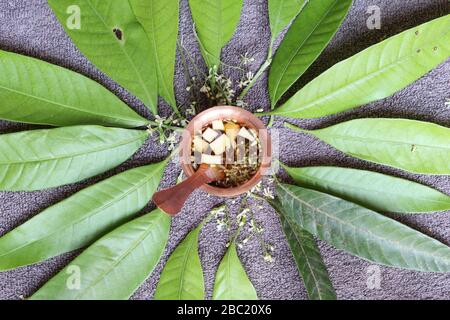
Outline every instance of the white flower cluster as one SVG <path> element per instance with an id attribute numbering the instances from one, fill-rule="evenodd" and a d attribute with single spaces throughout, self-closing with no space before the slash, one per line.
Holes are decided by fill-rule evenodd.
<path id="1" fill-rule="evenodd" d="M 241 65 L 245 66 L 255 61 L 256 60 L 252 57 L 250 57 L 249 58 L 248 53 L 247 51 L 244 55 L 241 55 Z"/>
<path id="2" fill-rule="evenodd" d="M 265 180 L 261 181 L 254 187 L 249 191 L 247 195 L 251 198 L 253 194 L 254 195 L 258 197 L 263 197 L 269 200 L 273 200 L 275 198 L 273 185 L 274 179 L 272 178 L 266 178 Z"/>
<path id="3" fill-rule="evenodd" d="M 192 101 L 186 109 L 185 112 L 187 118 L 189 118 L 195 116 L 197 112 L 196 111 L 198 104 L 198 102 L 196 101 Z"/>
<path id="4" fill-rule="evenodd" d="M 168 117 L 164 118 L 158 115 L 155 115 L 155 120 L 150 122 L 147 130 L 151 135 L 155 135 L 161 144 L 168 143 L 168 151 L 174 150 L 179 140 L 180 136 L 179 132 L 188 124 L 188 120 L 179 115 L 173 114 Z"/>
<path id="5" fill-rule="evenodd" d="M 249 235 L 241 241 L 238 245 L 239 248 L 243 248 L 243 247 L 253 236 L 257 237 L 260 243 L 262 249 L 264 261 L 269 262 L 274 262 L 275 260 L 273 256 L 274 250 L 274 246 L 265 242 L 263 235 L 264 231 L 264 228 L 257 223 L 253 216 L 252 216 L 249 222 L 248 223 L 249 226 L 247 230 L 249 233 Z"/>
<path id="6" fill-rule="evenodd" d="M 213 66 L 215 67 L 210 68 L 207 78 L 200 90 L 212 104 L 219 105 L 231 104 L 235 94 L 232 81 L 219 72 L 217 66 Z"/>
<path id="7" fill-rule="evenodd" d="M 239 70 L 242 74 L 240 80 L 236 82 L 236 87 L 243 90 L 254 80 L 254 73 L 247 68 L 249 64 L 256 60 L 248 55 L 246 52 L 241 58 L 239 66 L 227 66 L 223 63 L 221 67 L 215 66 L 209 69 L 207 74 L 203 73 L 198 66 L 194 66 L 197 71 L 201 76 L 187 77 L 189 83 L 185 90 L 190 93 L 193 100 L 198 100 L 197 92 L 203 94 L 208 100 L 210 105 L 233 105 L 233 101 L 235 100 L 236 91 L 234 89 L 234 84 L 232 80 L 224 75 L 223 69 L 228 67 Z M 248 107 L 246 103 L 240 99 L 236 99 L 235 105 L 244 108 Z M 188 111 L 185 115 L 189 116 Z M 199 79 L 201 78 L 205 79 L 202 81 Z"/>
<path id="8" fill-rule="evenodd" d="M 274 259 L 273 255 L 274 249 L 273 245 L 266 243 L 263 236 L 264 228 L 258 224 L 254 217 L 254 214 L 251 207 L 244 208 L 248 205 L 248 199 L 244 198 L 241 203 L 241 210 L 234 220 L 230 219 L 229 210 L 228 206 L 225 204 L 218 206 L 211 210 L 211 214 L 216 220 L 216 229 L 218 232 L 231 231 L 232 227 L 232 224 L 236 226 L 236 231 L 234 235 L 227 244 L 227 248 L 231 243 L 232 241 L 236 241 L 237 246 L 241 249 L 254 237 L 256 237 L 262 249 L 263 257 L 264 261 L 273 263 Z M 246 237 L 238 242 L 237 239 L 242 230 L 246 233 Z M 259 210 L 263 208 L 262 206 L 258 206 Z"/>
<path id="9" fill-rule="evenodd" d="M 236 218 L 238 226 L 241 227 L 243 227 L 247 221 L 247 213 L 251 212 L 250 211 L 250 209 L 246 208 L 243 211 L 238 214 Z"/>
<path id="10" fill-rule="evenodd" d="M 219 232 L 226 231 L 224 230 L 228 231 L 231 229 L 230 225 L 230 221 L 228 213 L 228 209 L 226 205 L 222 205 L 220 206 L 215 208 L 211 210 L 211 214 L 215 215 L 216 221 L 216 230 Z"/>
<path id="11" fill-rule="evenodd" d="M 249 71 L 245 74 L 245 77 L 240 80 L 238 84 L 238 86 L 241 90 L 242 89 L 246 87 L 250 84 L 254 77 L 254 76 L 253 72 Z"/>

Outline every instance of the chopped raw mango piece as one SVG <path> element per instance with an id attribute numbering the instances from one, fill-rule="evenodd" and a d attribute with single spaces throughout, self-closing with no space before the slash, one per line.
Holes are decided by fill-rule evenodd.
<path id="1" fill-rule="evenodd" d="M 220 134 L 218 132 L 210 128 L 207 128 L 203 133 L 203 139 L 210 143 Z"/>
<path id="2" fill-rule="evenodd" d="M 215 130 L 219 130 L 223 131 L 225 130 L 224 125 L 222 121 L 223 120 L 214 120 L 212 123 L 212 128 Z"/>
<path id="3" fill-rule="evenodd" d="M 239 136 L 244 138 L 250 141 L 256 140 L 255 139 L 255 137 L 244 127 L 242 127 L 239 132 L 238 135 Z"/>
<path id="4" fill-rule="evenodd" d="M 210 145 L 210 146 L 212 150 L 216 155 L 220 155 L 224 153 L 226 149 L 227 141 L 228 137 L 224 134 L 223 134 L 213 142 Z"/>
<path id="5" fill-rule="evenodd" d="M 220 155 L 214 155 L 202 154 L 201 162 L 207 164 L 214 165 L 218 165 L 222 164 L 223 157 Z"/>
<path id="6" fill-rule="evenodd" d="M 205 152 L 208 148 L 209 146 L 208 142 L 207 142 L 200 137 L 196 136 L 194 139 L 194 151 L 201 153 Z"/>

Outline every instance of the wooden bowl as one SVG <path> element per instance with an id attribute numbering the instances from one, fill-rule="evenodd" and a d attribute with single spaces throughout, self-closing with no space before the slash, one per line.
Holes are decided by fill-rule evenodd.
<path id="1" fill-rule="evenodd" d="M 189 124 L 183 134 L 180 147 L 180 159 L 182 168 L 187 177 L 192 176 L 195 172 L 191 162 L 193 137 L 195 132 L 202 129 L 206 126 L 210 124 L 215 120 L 221 120 L 232 119 L 249 128 L 253 128 L 258 132 L 261 145 L 261 152 L 260 156 L 261 164 L 256 174 L 247 182 L 237 187 L 227 188 L 216 187 L 208 184 L 204 184 L 201 189 L 214 196 L 227 197 L 235 197 L 248 191 L 258 184 L 267 170 L 270 168 L 271 163 L 272 149 L 270 136 L 267 129 L 261 120 L 251 113 L 241 108 L 230 106 L 217 106 L 206 110 L 197 115 Z"/>

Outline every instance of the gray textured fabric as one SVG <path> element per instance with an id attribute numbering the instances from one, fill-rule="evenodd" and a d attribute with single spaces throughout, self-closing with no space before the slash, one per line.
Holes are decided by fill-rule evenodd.
<path id="1" fill-rule="evenodd" d="M 94 68 L 79 52 L 66 35 L 54 17 L 45 0 L 0 0 L 0 48 L 33 56 L 78 71 L 104 84 L 143 115 L 150 116 L 141 104 Z M 449 13 L 448 0 L 356 0 L 349 15 L 337 35 L 322 56 L 297 86 L 299 87 L 335 63 L 387 37 L 419 24 Z M 369 289 L 366 283 L 372 264 L 337 250 L 326 244 L 319 243 L 340 299 L 450 299 L 450 274 L 428 274 L 381 267 L 381 289 Z M 358 117 L 402 117 L 435 122 L 450 127 L 450 108 L 445 106 L 445 98 L 450 98 L 450 62 L 449 60 L 415 83 L 392 97 L 341 115 L 318 120 L 300 121 L 306 128 L 317 128 Z M 257 240 L 252 240 L 238 253 L 261 299 L 304 299 L 306 294 L 274 212 L 266 206 L 257 212 L 257 219 L 265 227 L 265 239 L 275 246 L 275 263 L 264 263 Z M 63 199 L 86 186 L 125 169 L 157 161 L 165 156 L 164 148 L 149 140 L 135 156 L 117 169 L 82 183 L 39 192 L 23 193 L 0 192 L 0 236 L 47 207 Z M 306 135 L 289 132 L 282 132 L 281 159 L 291 165 L 338 165 L 375 170 L 420 181 L 450 194 L 450 180 L 449 176 L 429 177 L 407 174 L 353 159 Z M 257 59 L 250 67 L 255 71 L 264 59 L 269 39 L 267 0 L 246 0 L 240 24 L 234 37 L 224 50 L 223 61 L 230 65 L 237 65 L 241 54 L 247 53 Z M 0 273 L 0 299 L 18 299 L 31 294 L 80 252 L 74 252 L 36 265 Z M 209 209 L 222 200 L 197 192 L 190 199 L 183 212 L 174 219 L 170 240 L 162 260 L 153 274 L 133 296 L 137 299 L 148 299 L 152 297 L 164 261 L 184 236 L 205 217 Z M 201 232 L 200 251 L 209 297 L 212 289 L 214 273 L 225 249 L 228 234 L 216 232 L 214 224 L 210 223 Z M 403 222 L 450 245 L 450 227 L 449 212 L 431 215 L 395 217 Z M 201 60 L 192 31 L 192 23 L 186 0 L 182 0 L 180 34 L 186 47 L 193 51 L 200 64 Z M 269 107 L 265 77 L 251 91 L 247 99 L 252 108 Z M 367 9 L 371 5 L 379 5 L 382 15 L 382 30 L 370 30 L 366 27 Z M 181 66 L 177 66 L 176 87 L 180 103 L 185 99 L 185 85 Z M 179 172 L 178 165 L 170 164 L 161 186 L 173 184 Z M 26 129 L 25 125 L 0 121 L 0 133 Z M 236 210 L 237 203 L 228 203 Z M 275 126 L 280 127 L 282 122 L 278 121 Z"/>

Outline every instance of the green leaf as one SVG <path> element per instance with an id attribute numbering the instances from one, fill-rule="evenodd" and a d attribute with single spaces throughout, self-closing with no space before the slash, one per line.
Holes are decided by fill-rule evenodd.
<path id="1" fill-rule="evenodd" d="M 269 114 L 298 118 L 312 118 L 326 116 L 354 108 L 387 97 L 404 88 L 431 70 L 450 56 L 450 14 L 411 29 L 377 44 L 330 68 L 299 91 L 283 105 Z"/>
<path id="2" fill-rule="evenodd" d="M 256 291 L 249 279 L 241 263 L 237 253 L 235 241 L 233 241 L 230 245 L 217 270 L 213 294 L 213 300 L 256 300 L 258 299 Z"/>
<path id="3" fill-rule="evenodd" d="M 293 168 L 284 166 L 284 168 L 297 184 L 320 191 L 332 194 L 339 197 L 375 210 L 402 213 L 420 213 L 450 210 L 450 196 L 424 185 L 407 180 L 369 171 L 346 168 L 332 167 L 315 167 Z"/>
<path id="4" fill-rule="evenodd" d="M 108 126 L 117 126 L 129 128 L 142 126 L 146 125 L 148 121 L 137 114 L 115 96 L 99 84 L 88 78 L 69 70 L 32 58 L 0 50 L 0 119 L 35 124 L 59 126 L 65 126 L 87 124 L 94 124 Z"/>
<path id="5" fill-rule="evenodd" d="M 49 4 L 66 32 L 85 56 L 103 72 L 139 98 L 149 107 L 153 113 L 157 114 L 157 97 L 158 93 L 157 80 L 157 74 L 154 62 L 153 52 L 151 43 L 143 28 L 138 21 L 128 1 L 78 0 L 48 0 Z M 76 14 L 79 9 L 80 28 L 76 28 L 73 23 L 77 18 Z"/>
<path id="6" fill-rule="evenodd" d="M 119 165 L 128 159 L 141 147 L 148 137 L 148 133 L 143 130 L 136 130 L 100 127 L 101 126 L 75 126 L 68 127 L 27 131 L 0 135 L 0 190 L 9 191 L 31 191 L 55 187 L 81 181 L 85 179 L 102 173 Z"/>
<path id="7" fill-rule="evenodd" d="M 277 184 L 277 194 L 288 219 L 307 231 L 337 248 L 348 252 L 369 261 L 389 266 L 414 270 L 432 272 L 450 272 L 450 248 L 442 243 L 387 217 L 347 201 L 319 192 L 295 186 L 283 184 Z"/>
<path id="8" fill-rule="evenodd" d="M 114 230 L 96 242 L 79 256 L 69 265 L 48 282 L 30 298 L 33 300 L 124 300 L 129 298 L 151 273 L 159 261 L 168 240 L 171 219 L 158 209 L 151 213 L 134 220 Z M 79 282 L 76 281 L 79 274 Z"/>
<path id="9" fill-rule="evenodd" d="M 450 174 L 450 129 L 432 123 L 403 119 L 358 119 L 339 124 L 323 129 L 311 131 L 306 131 L 293 126 L 291 128 L 309 133 L 326 142 L 339 150 L 357 158 L 406 170 L 411 172 L 425 174 Z"/>
<path id="10" fill-rule="evenodd" d="M 185 239 L 181 242 L 171 255 L 166 264 L 161 274 L 160 279 L 154 297 L 155 300 L 203 300 L 205 296 L 203 273 L 198 252 L 198 237 L 203 223 L 187 235 Z"/>
<path id="11" fill-rule="evenodd" d="M 288 218 L 289 216 L 285 213 L 281 204 L 278 200 L 269 201 L 273 208 L 278 212 L 283 230 L 295 260 L 298 269 L 304 282 L 310 300 L 337 300 L 336 294 L 330 279 L 327 269 L 313 235 Z"/>
<path id="12" fill-rule="evenodd" d="M 159 94 L 171 105 L 176 108 L 176 103 L 173 84 L 174 80 L 174 71 L 175 67 L 178 30 L 179 0 L 130 0 L 131 5 L 138 20 L 142 25 L 150 40 L 154 51 L 155 63 L 157 71 Z"/>
<path id="13" fill-rule="evenodd" d="M 204 57 L 209 68 L 220 65 L 221 50 L 226 45 L 233 35 L 240 19 L 240 12 L 243 4 L 243 0 L 189 0 L 191 11 Z"/>
<path id="14" fill-rule="evenodd" d="M 272 36 L 271 42 L 273 43 L 278 35 L 280 34 L 297 15 L 301 10 L 305 4 L 305 0 L 268 0 L 269 17 L 270 21 L 270 25 Z"/>
<path id="15" fill-rule="evenodd" d="M 352 4 L 352 0 L 310 0 L 293 22 L 289 30 L 280 45 L 274 57 L 270 71 L 269 78 L 269 90 L 272 106 L 273 108 L 282 96 L 304 73 L 317 58 L 331 40 L 341 24 Z"/>
<path id="16" fill-rule="evenodd" d="M 7 270 L 39 262 L 63 253 L 87 246 L 104 234 L 126 222 L 147 205 L 157 188 L 165 167 L 166 161 L 129 170 L 91 186 L 50 207 L 0 238 L 0 270 Z"/>

